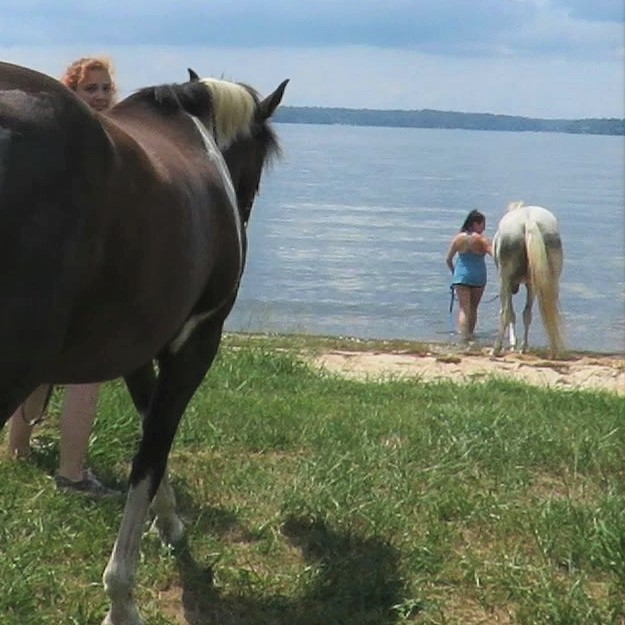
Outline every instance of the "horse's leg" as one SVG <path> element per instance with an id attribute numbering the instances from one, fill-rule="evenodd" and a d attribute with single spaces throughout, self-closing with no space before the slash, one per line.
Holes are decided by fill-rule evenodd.
<path id="1" fill-rule="evenodd" d="M 516 326 L 516 316 L 513 308 L 511 303 L 511 321 L 509 322 L 508 329 L 509 346 L 512 352 L 516 349 L 517 342 L 516 331 L 515 324 Z"/>
<path id="2" fill-rule="evenodd" d="M 167 469 L 165 471 L 157 492 L 150 506 L 154 514 L 154 528 L 158 531 L 161 541 L 165 544 L 173 545 L 182 540 L 184 532 L 184 525 L 176 513 L 176 502 L 174 493 L 169 483 Z M 145 419 L 156 385 L 156 377 L 153 365 L 150 363 L 126 376 L 125 381 L 134 404 L 142 419 Z"/>
<path id="3" fill-rule="evenodd" d="M 157 492 L 153 500 L 151 508 L 155 516 L 152 528 L 158 532 L 161 542 L 166 545 L 173 546 L 180 544 L 184 536 L 184 525 L 177 513 L 177 506 L 174 492 L 169 481 L 167 471 L 165 471 Z"/>
<path id="4" fill-rule="evenodd" d="M 509 281 L 506 276 L 502 275 L 500 279 L 501 280 L 500 293 L 500 300 L 501 306 L 499 318 L 499 327 L 498 332 L 492 352 L 495 355 L 500 355 L 505 333 L 509 328 L 511 336 L 513 335 L 514 319 L 514 312 L 512 308 L 512 296 Z"/>
<path id="5" fill-rule="evenodd" d="M 133 595 L 142 530 L 150 504 L 159 488 L 166 469 L 168 455 L 181 417 L 188 403 L 210 366 L 216 354 L 221 339 L 222 323 L 207 322 L 195 328 L 191 336 L 173 353 L 165 350 L 159 359 L 159 371 L 155 389 L 143 422 L 143 434 L 138 451 L 133 460 L 128 495 L 120 528 L 108 563 L 103 576 L 104 584 L 112 604 L 103 625 L 140 625 L 141 621 Z M 133 397 L 141 397 L 141 384 L 136 381 L 147 373 L 142 368 L 134 381 Z"/>
<path id="6" fill-rule="evenodd" d="M 516 332 L 516 316 L 512 299 L 512 293 L 509 286 L 508 290 L 507 301 L 507 310 L 506 317 L 508 322 L 509 342 L 509 346 L 511 351 L 515 351 L 517 343 Z"/>
<path id="7" fill-rule="evenodd" d="M 151 362 L 123 377 L 132 399 L 134 405 L 143 420 L 147 414 L 156 386 L 157 379 L 153 365 Z"/>
<path id="8" fill-rule="evenodd" d="M 521 348 L 521 352 L 525 352 L 528 348 L 528 342 L 529 330 L 532 319 L 532 310 L 534 299 L 534 294 L 529 279 L 526 283 L 526 301 L 523 313 L 524 334 Z"/>

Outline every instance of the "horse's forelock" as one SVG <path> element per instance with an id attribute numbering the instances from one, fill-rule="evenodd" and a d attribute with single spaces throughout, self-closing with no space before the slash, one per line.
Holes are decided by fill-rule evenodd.
<path id="1" fill-rule="evenodd" d="M 252 89 L 240 84 L 217 79 L 207 78 L 200 81 L 210 91 L 213 107 L 213 117 L 218 145 L 222 149 L 226 149 L 238 137 L 249 135 L 254 122 L 257 100 Z"/>
<path id="2" fill-rule="evenodd" d="M 215 138 L 220 149 L 225 150 L 238 138 L 250 135 L 256 118 L 255 114 L 258 104 L 258 95 L 252 88 L 240 83 L 211 78 L 181 84 L 163 85 L 141 89 L 127 99 L 130 101 L 137 100 L 149 103 L 165 114 L 171 114 L 183 108 L 189 114 L 202 118 L 208 112 L 211 116 Z"/>

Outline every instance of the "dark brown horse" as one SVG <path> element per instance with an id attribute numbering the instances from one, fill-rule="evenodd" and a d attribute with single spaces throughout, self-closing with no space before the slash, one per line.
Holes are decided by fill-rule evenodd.
<path id="1" fill-rule="evenodd" d="M 264 167 L 279 150 L 269 119 L 282 99 L 287 80 L 263 101 L 247 85 L 199 78 L 190 69 L 190 82 L 141 89 L 103 115 L 93 113 L 74 94 L 52 78 L 18 66 L 0 63 L 0 396 L 0 425 L 40 383 L 84 383 L 124 377 L 134 402 L 143 418 L 143 435 L 131 469 L 128 495 L 119 532 L 103 579 L 112 604 L 104 622 L 109 625 L 138 625 L 141 621 L 132 595 L 143 523 L 152 502 L 162 539 L 172 543 L 181 539 L 183 530 L 166 477 L 167 458 L 182 414 L 217 353 L 224 323 L 237 294 L 246 256 L 246 226 Z"/>

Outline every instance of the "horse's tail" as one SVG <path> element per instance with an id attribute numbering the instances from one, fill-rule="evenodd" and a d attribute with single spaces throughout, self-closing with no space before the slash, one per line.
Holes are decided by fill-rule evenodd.
<path id="1" fill-rule="evenodd" d="M 563 350 L 562 322 L 559 307 L 559 278 L 561 266 L 561 247 L 547 247 L 543 234 L 536 220 L 530 212 L 527 217 L 525 238 L 528 261 L 528 269 L 531 287 L 538 300 L 543 323 L 548 335 L 551 350 L 554 356 Z"/>

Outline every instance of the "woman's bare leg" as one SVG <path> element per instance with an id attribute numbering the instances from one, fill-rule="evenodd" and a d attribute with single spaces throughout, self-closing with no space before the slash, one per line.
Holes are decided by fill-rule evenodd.
<path id="1" fill-rule="evenodd" d="M 471 288 L 463 285 L 455 285 L 456 298 L 457 298 L 459 307 L 458 320 L 458 330 L 462 340 L 467 341 L 471 339 L 472 335 L 470 327 L 470 322 Z"/>
<path id="2" fill-rule="evenodd" d="M 485 287 L 470 287 L 470 304 L 469 311 L 470 309 L 469 320 L 469 332 L 472 338 L 477 321 L 478 307 L 482 297 Z"/>
<path id="3" fill-rule="evenodd" d="M 78 481 L 83 478 L 90 434 L 96 413 L 99 390 L 99 384 L 88 384 L 84 385 L 70 385 L 66 387 L 63 407 L 60 422 L 60 442 L 58 475 L 72 481 Z"/>

